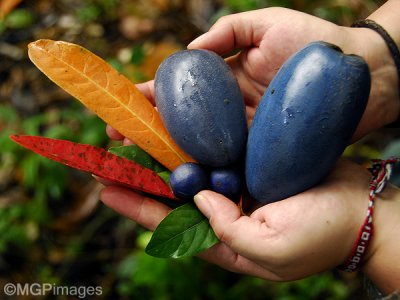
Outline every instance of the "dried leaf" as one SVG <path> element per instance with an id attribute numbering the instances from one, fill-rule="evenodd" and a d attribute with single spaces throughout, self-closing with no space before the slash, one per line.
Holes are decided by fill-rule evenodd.
<path id="1" fill-rule="evenodd" d="M 88 108 L 94 112 L 101 118 L 148 153 L 167 168 L 173 170 L 179 165 L 192 159 L 179 148 L 170 136 L 164 126 L 158 113 L 148 99 L 144 97 L 131 81 L 124 76 L 120 74 L 102 59 L 81 46 L 61 41 L 39 40 L 29 44 L 29 57 L 36 66 L 53 81 L 70 94 L 79 100 Z"/>

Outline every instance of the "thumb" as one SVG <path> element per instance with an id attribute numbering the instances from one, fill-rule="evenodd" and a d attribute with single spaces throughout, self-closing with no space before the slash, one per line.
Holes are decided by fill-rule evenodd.
<path id="1" fill-rule="evenodd" d="M 194 198 L 194 202 L 202 213 L 207 217 L 214 232 L 220 241 L 225 244 L 235 252 L 250 259 L 262 259 L 267 253 L 267 249 L 272 249 L 269 237 L 274 236 L 274 230 L 271 230 L 258 219 L 242 215 L 238 206 L 233 202 L 220 194 L 207 190 L 198 193 Z M 266 248 L 261 244 L 268 245 L 269 248 Z M 264 247 L 264 251 L 260 251 Z"/>
<path id="2" fill-rule="evenodd" d="M 220 55 L 226 54 L 233 50 L 235 46 L 234 41 L 234 34 L 231 27 L 229 26 L 217 26 L 211 30 L 201 35 L 191 42 L 187 47 L 189 49 L 204 49 L 213 51 Z"/>
<path id="3" fill-rule="evenodd" d="M 226 16 L 217 21 L 210 29 L 210 30 L 193 40 L 187 47 L 189 49 L 205 49 L 213 51 L 221 55 L 227 54 L 237 48 L 246 48 L 258 43 L 254 39 L 252 19 L 248 19 L 247 13 L 240 13 L 234 15 Z"/>
<path id="4" fill-rule="evenodd" d="M 199 209 L 209 220 L 210 224 L 218 238 L 229 239 L 231 229 L 234 222 L 241 218 L 241 212 L 238 206 L 233 202 L 229 199 L 220 194 L 207 190 L 199 192 L 194 198 L 194 202 Z"/>

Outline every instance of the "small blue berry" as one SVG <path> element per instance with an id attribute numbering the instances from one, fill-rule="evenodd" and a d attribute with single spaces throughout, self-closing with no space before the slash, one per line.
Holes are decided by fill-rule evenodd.
<path id="1" fill-rule="evenodd" d="M 185 200 L 192 200 L 194 195 L 195 195 L 202 190 L 207 189 L 209 180 L 208 176 L 204 169 L 200 165 L 196 163 L 184 163 L 176 168 L 171 174 L 170 179 L 170 184 L 174 194 L 178 198 Z"/>
<path id="2" fill-rule="evenodd" d="M 212 190 L 225 196 L 235 201 L 241 195 L 243 186 L 243 177 L 238 169 L 232 168 L 219 168 L 211 171 L 210 178 L 210 186 Z"/>

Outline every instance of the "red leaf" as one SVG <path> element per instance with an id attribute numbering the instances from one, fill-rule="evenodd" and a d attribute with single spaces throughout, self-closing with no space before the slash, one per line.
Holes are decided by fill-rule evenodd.
<path id="1" fill-rule="evenodd" d="M 104 149 L 92 145 L 75 143 L 70 141 L 34 136 L 11 135 L 10 138 L 17 143 L 30 150 L 52 160 L 56 161 L 73 168 L 91 173 L 105 179 L 125 185 L 133 189 L 141 191 L 164 198 L 175 199 L 171 188 L 153 171 L 142 166 L 131 160 L 126 159 L 110 153 Z"/>

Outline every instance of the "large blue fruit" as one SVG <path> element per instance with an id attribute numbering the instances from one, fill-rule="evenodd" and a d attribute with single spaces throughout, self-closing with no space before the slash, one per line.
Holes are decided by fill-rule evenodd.
<path id="1" fill-rule="evenodd" d="M 238 160 L 246 146 L 247 128 L 243 98 L 236 79 L 231 70 L 222 58 L 213 52 L 205 50 L 184 50 L 176 53 L 167 58 L 158 68 L 155 79 L 155 94 L 156 104 L 165 125 L 175 142 L 187 153 L 200 163 L 208 166 L 217 167 L 229 165 Z"/>
<path id="2" fill-rule="evenodd" d="M 370 89 L 370 74 L 366 62 L 358 56 L 343 54 L 339 48 L 323 42 L 314 42 L 299 51 L 286 61 L 270 84 L 257 110 L 249 132 L 245 169 L 247 186 L 251 195 L 260 202 L 265 204 L 286 198 L 301 192 L 315 185 L 326 176 L 349 143 L 366 107 Z"/>

